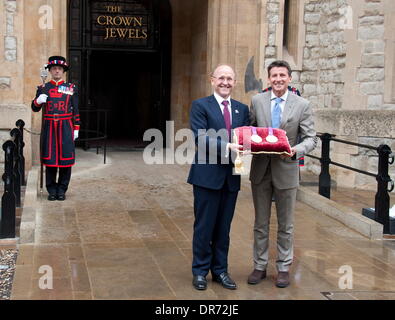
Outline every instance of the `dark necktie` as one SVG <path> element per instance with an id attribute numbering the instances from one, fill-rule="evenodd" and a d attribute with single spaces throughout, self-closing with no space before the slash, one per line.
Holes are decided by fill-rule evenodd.
<path id="1" fill-rule="evenodd" d="M 225 100 L 222 103 L 224 106 L 223 114 L 226 127 L 227 131 L 228 131 L 229 139 L 231 138 L 231 119 L 229 110 L 228 105 L 229 105 L 229 101 Z"/>

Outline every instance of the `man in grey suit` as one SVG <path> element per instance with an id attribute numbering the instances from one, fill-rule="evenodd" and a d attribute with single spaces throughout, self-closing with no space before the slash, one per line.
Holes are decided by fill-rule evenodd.
<path id="1" fill-rule="evenodd" d="M 276 265 L 278 273 L 275 286 L 282 288 L 289 286 L 289 268 L 293 260 L 293 220 L 297 189 L 299 182 L 299 175 L 298 158 L 313 150 L 317 143 L 317 139 L 314 125 L 311 105 L 307 100 L 294 94 L 289 94 L 288 86 L 292 78 L 291 75 L 292 71 L 288 63 L 284 61 L 275 61 L 268 66 L 268 79 L 273 90 L 253 96 L 250 111 L 251 126 L 279 128 L 285 130 L 292 150 L 291 156 L 285 156 L 264 154 L 254 155 L 251 164 L 250 178 L 255 211 L 254 236 L 254 269 L 248 278 L 248 284 L 256 284 L 266 277 L 266 271 L 269 253 L 269 229 L 271 210 L 272 198 L 274 194 L 278 222 L 277 243 L 277 255 Z"/>

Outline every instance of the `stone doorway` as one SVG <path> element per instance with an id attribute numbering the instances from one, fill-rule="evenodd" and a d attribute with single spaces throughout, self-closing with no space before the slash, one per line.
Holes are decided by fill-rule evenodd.
<path id="1" fill-rule="evenodd" d="M 90 60 L 90 84 L 91 104 L 101 110 L 103 109 L 107 110 L 107 132 L 110 145 L 139 147 L 142 146 L 142 138 L 145 131 L 149 128 L 158 128 L 165 119 L 161 119 L 158 112 L 160 107 L 160 70 L 161 72 L 160 55 L 156 53 L 125 52 L 97 51 L 92 53 Z"/>
<path id="2" fill-rule="evenodd" d="M 69 81 L 76 83 L 80 90 L 80 109 L 82 129 L 93 131 L 106 129 L 110 145 L 125 147 L 144 147 L 143 134 L 148 128 L 156 128 L 164 132 L 166 121 L 170 119 L 171 47 L 171 13 L 169 1 L 159 0 L 134 0 L 112 1 L 95 0 L 89 1 L 69 0 L 68 9 L 68 57 L 72 67 L 69 73 Z M 107 121 L 105 124 L 103 109 L 107 114 Z"/>

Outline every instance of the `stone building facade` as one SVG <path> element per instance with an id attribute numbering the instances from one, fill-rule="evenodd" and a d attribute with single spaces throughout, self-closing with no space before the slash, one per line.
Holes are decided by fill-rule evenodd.
<path id="1" fill-rule="evenodd" d="M 293 84 L 313 105 L 317 131 L 336 134 L 338 138 L 371 145 L 387 144 L 395 151 L 395 2 L 390 0 L 168 0 L 171 10 L 171 63 L 169 120 L 174 120 L 177 129 L 188 127 L 190 103 L 194 99 L 210 94 L 209 73 L 219 63 L 230 63 L 236 70 L 238 83 L 233 97 L 249 105 L 252 96 L 267 84 L 266 66 L 276 59 L 288 60 L 293 68 Z M 30 102 L 40 81 L 38 71 L 49 55 L 69 55 L 68 0 L 0 0 L 0 142 L 7 138 L 8 132 L 18 118 L 24 119 L 27 127 L 37 132 L 40 128 L 40 116 L 30 112 Z M 356 147 L 332 143 L 332 160 L 372 172 L 377 172 L 377 158 L 373 152 Z M 374 179 L 333 167 L 330 172 L 338 185 L 363 188 L 375 188 Z M 37 138 L 26 134 L 26 145 L 28 166 L 37 161 Z M 319 172 L 319 164 L 307 158 L 307 170 Z M 395 170 L 393 165 L 390 173 L 395 179 Z"/>

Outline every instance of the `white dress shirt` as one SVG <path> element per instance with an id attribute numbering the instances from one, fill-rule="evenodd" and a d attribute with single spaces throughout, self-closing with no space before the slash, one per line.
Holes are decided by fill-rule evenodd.
<path id="1" fill-rule="evenodd" d="M 227 100 L 229 102 L 228 107 L 230 115 L 230 120 L 232 124 L 232 113 L 231 102 L 231 98 L 230 96 L 226 99 L 223 98 L 215 92 L 214 91 L 214 96 L 219 105 L 221 109 L 222 115 L 224 111 L 224 105 L 221 103 L 225 100 Z"/>
<path id="2" fill-rule="evenodd" d="M 280 103 L 280 107 L 282 112 L 281 114 L 283 114 L 285 106 L 289 93 L 288 89 L 287 89 L 284 95 L 281 98 L 284 100 Z M 275 99 L 277 98 L 272 89 L 271 94 L 271 111 L 273 114 L 273 110 L 276 103 Z"/>

